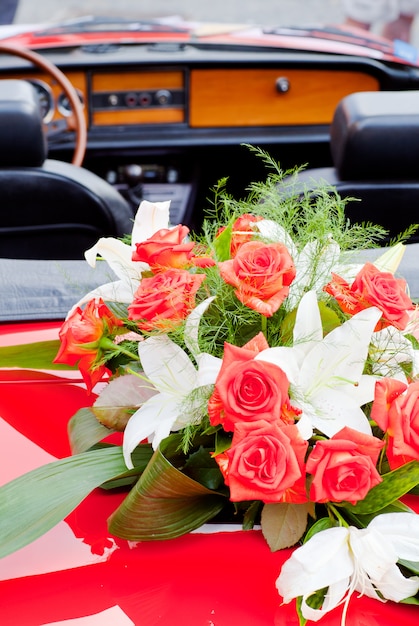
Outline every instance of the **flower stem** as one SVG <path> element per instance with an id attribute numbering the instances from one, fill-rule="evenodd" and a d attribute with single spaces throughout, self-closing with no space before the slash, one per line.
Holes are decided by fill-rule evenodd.
<path id="1" fill-rule="evenodd" d="M 126 349 L 120 344 L 116 344 L 110 339 L 106 337 L 101 337 L 99 344 L 101 349 L 123 354 L 133 360 L 139 361 L 139 356 Z"/>
<path id="2" fill-rule="evenodd" d="M 261 315 L 261 329 L 266 338 L 267 336 L 267 317 L 263 315 Z"/>
<path id="3" fill-rule="evenodd" d="M 343 526 L 347 528 L 349 525 L 342 515 L 339 512 L 337 508 L 330 503 L 327 504 L 327 510 L 328 508 L 329 515 L 333 515 L 337 521 L 338 521 L 340 526 Z"/>

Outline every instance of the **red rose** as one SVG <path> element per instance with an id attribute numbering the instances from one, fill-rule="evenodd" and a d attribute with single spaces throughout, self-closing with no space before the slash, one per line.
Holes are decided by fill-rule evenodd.
<path id="1" fill-rule="evenodd" d="M 419 460 L 419 382 L 414 382 L 408 385 L 392 379 L 381 379 L 376 384 L 374 402 L 372 406 L 371 417 L 387 435 L 387 456 L 391 470 L 395 469 L 412 460 Z"/>
<path id="2" fill-rule="evenodd" d="M 377 470 L 376 465 L 380 451 L 384 447 L 384 442 L 375 437 L 345 427 L 329 440 L 321 440 L 316 443 L 307 460 L 307 472 L 313 475 L 313 479 L 310 489 L 310 499 L 316 502 L 339 502 L 346 501 L 353 504 L 363 499 L 372 488 L 383 480 Z"/>
<path id="3" fill-rule="evenodd" d="M 132 260 L 148 263 L 153 271 L 162 271 L 168 268 L 184 268 L 190 265 L 190 260 L 194 246 L 194 242 L 183 242 L 190 231 L 186 226 L 178 225 L 171 229 L 162 229 L 158 231 L 150 238 L 143 242 L 136 244 L 136 251 L 133 251 Z"/>
<path id="4" fill-rule="evenodd" d="M 104 303 L 102 299 L 89 301 L 83 311 L 79 306 L 64 323 L 59 332 L 61 344 L 59 351 L 54 360 L 55 363 L 65 363 L 74 366 L 78 361 L 78 366 L 89 391 L 90 392 L 95 384 L 109 371 L 103 364 L 99 364 L 101 353 L 100 339 L 114 334 L 118 327 L 123 326 L 123 322 L 116 317 Z"/>
<path id="5" fill-rule="evenodd" d="M 383 432 L 386 432 L 389 426 L 389 410 L 396 398 L 402 394 L 407 388 L 407 384 L 398 380 L 390 378 L 382 377 L 376 381 L 375 388 L 374 401 L 371 410 L 371 419 L 376 422 Z"/>
<path id="6" fill-rule="evenodd" d="M 375 330 L 391 325 L 402 331 L 409 322 L 410 316 L 408 311 L 413 310 L 414 306 L 406 292 L 406 282 L 402 279 L 396 279 L 390 272 L 382 272 L 371 263 L 366 263 L 357 275 L 351 286 L 339 276 L 332 274 L 333 280 L 323 289 L 336 299 L 343 312 L 352 315 L 368 307 L 375 306 L 382 312 L 382 318 Z"/>
<path id="7" fill-rule="evenodd" d="M 230 499 L 235 502 L 254 500 L 260 500 L 264 502 L 289 502 L 300 503 L 306 501 L 304 459 L 308 443 L 302 439 L 296 426 L 291 425 L 281 427 L 265 420 L 259 420 L 249 424 L 243 423 L 236 425 L 231 447 L 225 454 L 220 456 L 219 464 L 230 490 Z M 227 457 L 229 463 L 224 463 Z"/>
<path id="8" fill-rule="evenodd" d="M 296 272 L 292 259 L 286 247 L 282 244 L 267 244 L 257 241 L 250 241 L 241 245 L 233 259 L 219 263 L 219 270 L 224 281 L 236 288 L 235 294 L 243 304 L 267 317 L 272 316 L 279 308 L 289 292 L 289 286 L 295 278 Z"/>
<path id="9" fill-rule="evenodd" d="M 195 295 L 205 278 L 205 274 L 191 274 L 185 270 L 177 270 L 173 269 L 157 274 L 150 278 L 143 278 L 134 296 L 134 300 L 128 307 L 129 319 L 138 321 L 139 328 L 146 331 L 158 330 L 169 331 L 181 323 L 195 306 Z"/>
<path id="10" fill-rule="evenodd" d="M 214 393 L 209 402 L 208 409 L 210 421 L 213 426 L 221 423 L 225 430 L 232 431 L 238 422 L 252 422 L 262 419 L 269 421 L 282 420 L 287 423 L 294 422 L 295 415 L 300 411 L 291 407 L 288 391 L 289 381 L 282 369 L 275 365 L 264 361 L 253 360 L 257 353 L 254 349 L 242 348 L 226 343 L 221 368 L 216 380 Z"/>

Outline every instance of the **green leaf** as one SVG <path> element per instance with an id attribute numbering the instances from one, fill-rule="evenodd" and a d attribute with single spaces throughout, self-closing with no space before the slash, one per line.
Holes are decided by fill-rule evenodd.
<path id="1" fill-rule="evenodd" d="M 265 504 L 261 515 L 262 532 L 271 550 L 275 551 L 294 546 L 303 535 L 306 529 L 310 504 L 275 503 L 273 504 Z"/>
<path id="2" fill-rule="evenodd" d="M 73 454 L 78 454 L 85 452 L 112 433 L 115 432 L 100 424 L 91 408 L 87 407 L 77 411 L 70 420 L 68 424 L 68 432 L 71 450 Z"/>
<path id="3" fill-rule="evenodd" d="M 44 534 L 71 513 L 91 491 L 106 481 L 123 474 L 127 471 L 121 448 L 113 445 L 102 449 L 88 452 L 49 463 L 15 479 L 0 488 L 0 558 L 5 556 L 25 546 Z"/>
<path id="4" fill-rule="evenodd" d="M 410 597 L 400 601 L 401 604 L 418 605 L 419 605 L 419 600 L 416 596 L 412 596 Z"/>
<path id="5" fill-rule="evenodd" d="M 260 515 L 260 511 L 264 504 L 260 501 L 253 501 L 247 509 L 244 515 L 243 522 L 242 526 L 243 530 L 249 530 L 253 529 L 257 519 Z"/>
<path id="6" fill-rule="evenodd" d="M 184 474 L 173 466 L 163 454 L 164 446 L 155 453 L 138 481 L 119 508 L 114 512 L 109 521 L 109 531 L 119 537 L 135 541 L 163 540 L 177 537 L 197 528 L 220 512 L 226 503 L 226 497 L 219 493 L 208 489 Z"/>
<path id="7" fill-rule="evenodd" d="M 218 261 L 224 261 L 230 259 L 230 248 L 232 233 L 232 224 L 230 224 L 214 239 L 214 245 L 216 256 Z"/>
<path id="8" fill-rule="evenodd" d="M 222 429 L 221 429 L 216 432 L 215 440 L 215 444 L 214 455 L 215 456 L 224 452 L 231 447 L 232 438 L 231 433 L 228 433 Z"/>
<path id="9" fill-rule="evenodd" d="M 304 538 L 304 544 L 312 537 L 316 534 L 323 531 L 336 526 L 336 522 L 332 518 L 328 517 L 324 517 L 316 521 L 310 528 Z"/>
<path id="10" fill-rule="evenodd" d="M 383 509 L 407 493 L 419 483 L 419 461 L 412 461 L 382 476 L 383 480 L 377 486 L 370 490 L 366 497 L 355 505 L 345 503 L 344 508 L 353 513 L 360 515 L 374 513 Z"/>
<path id="11" fill-rule="evenodd" d="M 138 476 L 143 472 L 151 459 L 154 452 L 150 444 L 147 443 L 143 444 L 139 444 L 130 455 L 134 465 L 133 469 L 129 470 L 121 476 L 112 479 L 101 485 L 101 489 L 110 490 L 122 487 L 130 487 L 138 480 Z M 100 444 L 103 445 L 110 445 L 108 444 Z"/>
<path id="12" fill-rule="evenodd" d="M 202 446 L 200 446 L 198 450 L 190 455 L 185 463 L 184 470 L 187 475 L 200 483 L 209 489 L 216 490 L 223 487 L 224 483 L 222 475 L 218 465 L 211 455 L 210 451 Z"/>
<path id="13" fill-rule="evenodd" d="M 0 347 L 0 368 L 9 368 L 16 367 L 28 369 L 67 370 L 73 370 L 78 367 L 64 364 L 60 364 L 52 363 L 57 354 L 60 346 L 60 340 L 48 340 L 50 341 L 37 342 L 26 344 Z"/>

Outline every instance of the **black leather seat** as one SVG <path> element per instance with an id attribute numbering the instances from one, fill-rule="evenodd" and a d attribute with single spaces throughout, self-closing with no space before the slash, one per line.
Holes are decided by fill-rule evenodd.
<path id="1" fill-rule="evenodd" d="M 419 223 L 419 91 L 389 92 L 356 92 L 344 98 L 337 106 L 331 128 L 331 153 L 334 167 L 309 169 L 299 175 L 299 181 L 309 188 L 323 180 L 336 187 L 342 198 L 355 198 L 361 200 L 348 202 L 346 212 L 351 222 L 371 222 L 385 227 L 389 232 L 389 239 L 414 223 Z M 419 241 L 418 232 L 410 241 Z"/>
<path id="2" fill-rule="evenodd" d="M 46 143 L 37 96 L 33 87 L 25 81 L 11 80 L 1 80 L 0 85 L 0 258 L 51 259 L 81 259 L 85 250 L 95 243 L 99 237 L 106 236 L 120 237 L 132 231 L 133 211 L 125 199 L 109 183 L 87 170 L 68 163 L 46 158 Z"/>

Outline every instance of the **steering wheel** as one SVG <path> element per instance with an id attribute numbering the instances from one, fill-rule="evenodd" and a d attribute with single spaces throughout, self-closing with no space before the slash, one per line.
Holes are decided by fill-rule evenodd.
<path id="1" fill-rule="evenodd" d="M 71 161 L 74 165 L 81 166 L 85 154 L 87 142 L 87 128 L 82 105 L 75 89 L 64 73 L 49 61 L 37 53 L 25 48 L 9 45 L 5 43 L 0 43 L 0 53 L 5 53 L 17 56 L 28 60 L 53 77 L 63 90 L 70 103 L 72 111 L 71 115 L 66 118 L 66 129 L 75 132 L 76 142 L 73 156 Z"/>

